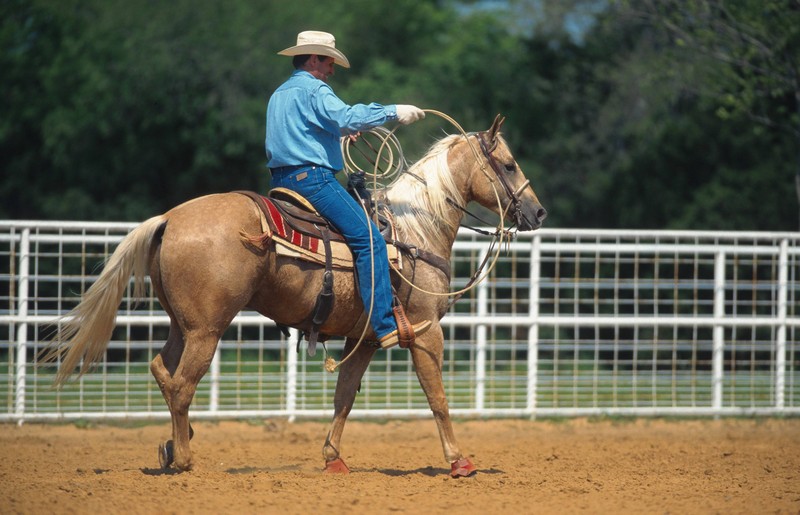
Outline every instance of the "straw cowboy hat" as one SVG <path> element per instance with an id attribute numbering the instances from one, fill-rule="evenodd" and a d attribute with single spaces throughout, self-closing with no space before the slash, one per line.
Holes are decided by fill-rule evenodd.
<path id="1" fill-rule="evenodd" d="M 349 61 L 344 54 L 335 48 L 335 40 L 334 36 L 326 32 L 312 31 L 303 31 L 298 34 L 297 39 L 297 44 L 278 52 L 279 55 L 291 56 L 302 55 L 321 55 L 334 58 L 334 63 L 346 68 L 350 67 Z"/>

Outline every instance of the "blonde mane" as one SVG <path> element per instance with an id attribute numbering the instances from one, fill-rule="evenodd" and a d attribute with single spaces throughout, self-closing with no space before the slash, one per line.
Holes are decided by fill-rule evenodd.
<path id="1" fill-rule="evenodd" d="M 448 197 L 463 206 L 463 199 L 454 182 L 448 163 L 448 152 L 464 137 L 460 135 L 451 135 L 440 140 L 418 161 L 410 167 L 409 172 L 401 175 L 392 188 L 387 191 L 387 197 L 390 203 L 399 232 L 403 239 L 409 239 L 418 243 L 429 242 L 438 245 L 449 243 L 445 237 L 453 228 L 447 226 L 448 231 L 443 231 L 442 223 L 448 219 L 448 211 L 453 208 L 447 202 Z"/>

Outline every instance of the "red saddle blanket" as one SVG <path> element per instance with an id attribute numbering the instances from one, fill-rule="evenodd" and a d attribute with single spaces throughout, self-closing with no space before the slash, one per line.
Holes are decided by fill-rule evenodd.
<path id="1" fill-rule="evenodd" d="M 326 259 L 326 251 L 322 236 L 324 230 L 329 234 L 331 251 L 331 262 L 334 268 L 353 269 L 352 254 L 342 236 L 317 215 L 286 201 L 274 199 L 250 192 L 240 192 L 250 197 L 260 208 L 262 227 L 262 234 L 255 237 L 242 234 L 248 241 L 264 246 L 270 241 L 276 243 L 276 253 L 325 265 Z M 388 257 L 400 269 L 399 253 L 393 245 L 387 244 Z"/>
<path id="2" fill-rule="evenodd" d="M 278 238 L 293 245 L 314 253 L 318 253 L 322 245 L 321 235 L 317 237 L 306 234 L 294 228 L 287 222 L 286 218 L 273 201 L 267 197 L 261 196 L 261 199 L 264 203 L 267 209 L 267 221 L 273 232 L 272 238 Z"/>

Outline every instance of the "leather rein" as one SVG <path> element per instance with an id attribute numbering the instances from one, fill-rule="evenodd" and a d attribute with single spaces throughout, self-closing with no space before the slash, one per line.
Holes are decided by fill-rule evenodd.
<path id="1" fill-rule="evenodd" d="M 515 190 L 507 175 L 511 170 L 502 165 L 494 154 L 499 141 L 495 138 L 489 138 L 490 131 L 476 132 L 469 134 L 453 119 L 444 113 L 433 110 L 425 110 L 448 121 L 456 127 L 466 140 L 481 171 L 492 186 L 498 202 L 501 220 L 508 218 L 512 220 L 512 226 L 507 229 L 500 223 L 495 231 L 489 232 L 460 222 L 460 226 L 481 234 L 493 237 L 488 253 L 465 287 L 456 292 L 445 294 L 429 291 L 412 284 L 407 280 L 411 287 L 430 295 L 446 295 L 451 297 L 451 305 L 483 278 L 482 274 L 491 260 L 490 270 L 495 265 L 498 256 L 492 257 L 493 249 L 504 240 L 509 241 L 513 238 L 515 229 L 528 219 L 521 210 L 522 202 L 520 195 L 531 183 L 527 179 Z M 399 242 L 394 242 L 400 251 L 414 260 L 419 259 L 440 270 L 449 278 L 449 261 L 417 247 Z M 375 177 L 377 174 L 381 151 L 390 142 L 397 146 L 397 150 L 400 156 L 399 162 L 404 162 L 399 144 L 393 137 L 394 130 L 381 136 L 383 139 L 379 149 L 370 146 L 378 156 L 374 161 L 365 156 L 375 167 Z M 488 226 L 493 225 L 468 210 L 452 198 L 445 196 L 445 201 L 452 207 Z M 411 171 L 407 167 L 397 166 L 399 173 L 409 175 L 427 187 L 427 180 Z M 496 133 L 504 121 L 497 116 L 491 130 Z M 505 202 L 500 199 L 500 192 L 495 185 L 496 181 L 500 183 L 507 200 Z M 468 140 L 473 136 L 478 140 L 480 151 Z M 496 180 L 487 169 L 484 158 L 493 171 Z M 345 155 L 349 156 L 349 146 L 343 143 Z M 358 166 L 348 166 L 353 170 L 358 170 Z M 390 159 L 390 166 L 395 160 Z"/>
<path id="2" fill-rule="evenodd" d="M 476 135 L 479 142 L 482 153 L 495 173 L 509 200 L 508 204 L 505 209 L 507 212 L 510 208 L 510 214 L 514 220 L 514 225 L 520 226 L 524 215 L 523 215 L 520 207 L 522 203 L 519 194 L 530 184 L 530 180 L 524 181 L 522 185 L 515 190 L 506 175 L 505 171 L 493 154 L 497 146 L 497 140 L 495 139 L 490 147 L 487 143 L 484 137 L 485 132 L 481 132 Z"/>
<path id="3" fill-rule="evenodd" d="M 515 191 L 505 174 L 502 166 L 493 154 L 497 146 L 496 139 L 490 147 L 485 138 L 486 130 L 475 134 L 478 141 L 482 153 L 494 172 L 509 200 L 504 209 L 504 212 L 509 211 L 514 223 L 511 229 L 503 229 L 508 234 L 516 226 L 520 225 L 524 216 L 520 208 L 522 202 L 519 195 L 530 183 L 528 179 L 519 187 Z M 452 207 L 475 219 L 488 226 L 493 224 L 484 220 L 456 202 L 453 198 L 447 197 L 446 200 Z M 462 223 L 461 226 L 481 234 L 489 236 L 496 236 L 500 231 L 491 232 L 468 225 Z M 423 184 L 427 184 L 425 179 L 407 171 L 405 171 Z"/>
<path id="4" fill-rule="evenodd" d="M 520 225 L 523 216 L 520 209 L 521 201 L 519 194 L 531 182 L 527 180 L 515 191 L 505 175 L 499 162 L 493 153 L 497 146 L 497 139 L 493 141 L 491 146 L 488 145 L 484 136 L 487 132 L 483 131 L 476 134 L 482 153 L 498 179 L 509 200 L 504 212 L 510 209 L 510 213 L 514 220 L 514 225 Z M 453 296 L 448 303 L 448 309 L 462 297 L 464 292 L 468 290 L 478 281 L 492 254 L 492 249 L 497 243 L 502 231 L 509 235 L 513 229 L 504 229 L 499 227 L 494 233 L 463 224 L 460 224 L 464 227 L 479 233 L 486 235 L 494 236 L 489 250 L 485 255 L 483 260 L 472 275 L 460 294 Z M 448 197 L 447 201 L 455 208 L 487 225 L 491 225 Z"/>

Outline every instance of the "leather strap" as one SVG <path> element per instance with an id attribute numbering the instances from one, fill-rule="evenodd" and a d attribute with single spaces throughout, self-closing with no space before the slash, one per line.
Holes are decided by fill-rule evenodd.
<path id="1" fill-rule="evenodd" d="M 399 250 L 413 259 L 417 259 L 418 258 L 443 272 L 447 278 L 448 282 L 450 281 L 450 276 L 451 270 L 449 261 L 437 255 L 425 250 L 409 244 L 397 240 L 387 241 L 395 246 Z"/>
<path id="2" fill-rule="evenodd" d="M 332 269 L 332 253 L 330 239 L 330 233 L 327 228 L 321 226 L 320 230 L 326 253 L 325 271 L 323 275 L 323 286 L 318 296 L 311 320 L 311 329 L 308 335 L 308 355 L 313 357 L 316 352 L 316 345 L 318 340 L 320 327 L 327 319 L 332 309 L 334 298 L 333 285 L 334 277 Z"/>

